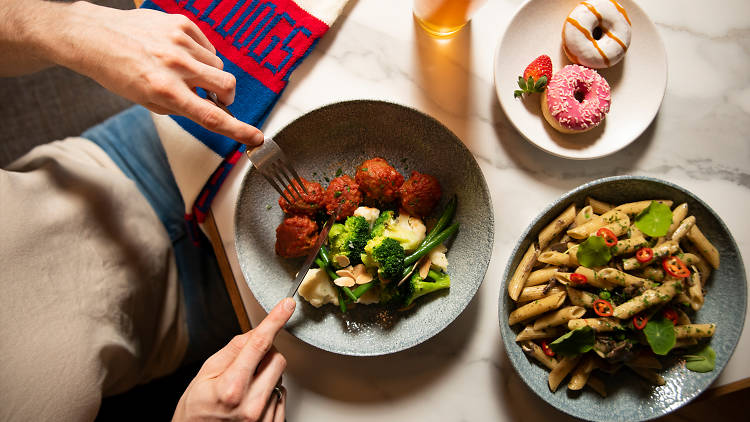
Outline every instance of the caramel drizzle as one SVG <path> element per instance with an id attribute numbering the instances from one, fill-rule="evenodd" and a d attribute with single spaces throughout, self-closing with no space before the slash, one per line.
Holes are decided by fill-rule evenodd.
<path id="1" fill-rule="evenodd" d="M 598 51 L 602 57 L 605 62 L 606 66 L 609 66 L 609 60 L 605 53 L 601 49 L 596 41 L 588 30 L 580 25 L 581 24 L 574 19 L 569 16 L 566 21 L 577 28 L 578 30 L 582 32 L 587 39 L 592 42 L 594 46 Z"/>
<path id="2" fill-rule="evenodd" d="M 599 23 L 599 25 L 601 28 L 603 19 L 601 15 L 594 6 L 586 2 L 581 3 L 590 10 L 590 12 L 595 15 Z M 620 45 L 624 49 L 622 50 L 627 50 L 627 46 L 618 38 L 607 29 L 604 34 L 608 36 Z M 625 15 L 625 16 L 627 20 L 627 16 Z"/>
<path id="3" fill-rule="evenodd" d="M 624 16 L 629 25 L 633 26 L 632 25 L 631 21 L 630 21 L 626 11 L 625 10 L 618 2 L 614 0 L 610 0 L 618 11 Z"/>

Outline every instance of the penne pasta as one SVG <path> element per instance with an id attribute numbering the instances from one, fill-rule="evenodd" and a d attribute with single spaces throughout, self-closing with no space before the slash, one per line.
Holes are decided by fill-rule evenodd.
<path id="1" fill-rule="evenodd" d="M 696 345 L 699 341 L 695 338 L 680 338 L 682 339 L 677 339 L 674 346 L 673 345 L 673 349 L 680 348 L 687 348 Z"/>
<path id="2" fill-rule="evenodd" d="M 715 324 L 691 324 L 687 325 L 679 325 L 674 327 L 676 339 L 692 338 L 696 339 L 703 338 L 708 338 L 713 336 L 715 331 Z"/>
<path id="3" fill-rule="evenodd" d="M 568 329 L 573 330 L 587 326 L 591 327 L 595 332 L 609 332 L 617 330 L 625 330 L 618 320 L 611 318 L 585 318 L 583 319 L 573 319 L 568 322 Z"/>
<path id="4" fill-rule="evenodd" d="M 638 367 L 626 365 L 637 374 L 649 382 L 655 385 L 659 385 L 660 386 L 666 383 L 662 376 L 657 373 L 651 369 Z"/>
<path id="5" fill-rule="evenodd" d="M 683 291 L 682 281 L 678 279 L 670 279 L 660 286 L 656 288 L 647 290 L 640 295 L 616 307 L 614 311 L 614 317 L 621 319 L 631 318 L 638 313 L 655 305 L 669 302 L 679 292 Z"/>
<path id="6" fill-rule="evenodd" d="M 605 268 L 600 270 L 596 273 L 598 278 L 612 284 L 626 287 L 630 286 L 650 288 L 656 287 L 657 284 L 649 280 L 632 275 L 613 268 Z"/>
<path id="7" fill-rule="evenodd" d="M 653 249 L 653 255 L 652 259 L 646 262 L 639 262 L 635 257 L 629 258 L 623 260 L 623 268 L 628 271 L 644 267 L 649 265 L 655 261 L 659 262 L 662 257 L 675 254 L 679 249 L 679 244 L 673 240 L 669 240 L 657 245 Z"/>
<path id="8" fill-rule="evenodd" d="M 554 393 L 559 385 L 567 376 L 579 362 L 581 358 L 581 354 L 575 356 L 569 356 L 563 357 L 555 367 L 551 371 L 548 377 L 548 383 L 550 388 Z"/>
<path id="9" fill-rule="evenodd" d="M 693 215 L 684 219 L 680 224 L 673 234 L 671 239 L 677 242 L 679 242 L 692 228 L 695 225 L 696 219 Z"/>
<path id="10" fill-rule="evenodd" d="M 527 341 L 522 344 L 522 348 L 527 355 L 530 356 L 549 369 L 552 370 L 559 364 L 558 360 L 553 357 L 547 356 L 542 350 L 540 346 L 535 343 L 531 341 Z"/>
<path id="11" fill-rule="evenodd" d="M 708 240 L 701 231 L 697 225 L 694 225 L 687 234 L 687 238 L 695 245 L 699 252 L 714 269 L 718 269 L 720 264 L 718 251 Z"/>
<path id="12" fill-rule="evenodd" d="M 586 201 L 587 206 L 591 206 L 593 210 L 596 214 L 603 214 L 609 211 L 614 208 L 614 205 L 604 202 L 595 199 L 587 196 Z"/>
<path id="13" fill-rule="evenodd" d="M 711 268 L 709 264 L 696 254 L 692 253 L 684 253 L 681 257 L 682 261 L 689 267 L 693 266 L 697 267 L 700 274 L 701 280 L 701 284 L 705 286 L 705 282 L 711 274 Z"/>
<path id="14" fill-rule="evenodd" d="M 613 209 L 600 216 L 594 216 L 587 222 L 571 229 L 566 232 L 568 235 L 575 239 L 585 239 L 594 234 L 602 227 L 606 227 L 613 231 L 618 236 L 625 233 L 630 224 L 627 215 L 617 209 Z"/>
<path id="15" fill-rule="evenodd" d="M 551 243 L 549 242 L 573 222 L 576 217 L 576 209 L 575 204 L 572 204 L 564 211 L 551 223 L 546 226 L 538 235 L 538 241 L 539 249 L 544 249 Z"/>
<path id="16" fill-rule="evenodd" d="M 554 278 L 554 276 L 558 269 L 557 267 L 549 267 L 537 270 L 530 273 L 525 284 L 526 287 L 547 283 Z"/>
<path id="17" fill-rule="evenodd" d="M 593 308 L 593 302 L 599 297 L 594 294 L 587 291 L 577 289 L 570 286 L 566 286 L 566 291 L 569 299 L 572 305 L 579 306 L 586 308 Z"/>
<path id="18" fill-rule="evenodd" d="M 533 328 L 536 330 L 541 330 L 547 328 L 558 326 L 568 323 L 571 320 L 581 318 L 585 312 L 585 308 L 578 306 L 569 306 L 557 310 L 539 318 L 534 323 Z"/>
<path id="19" fill-rule="evenodd" d="M 704 301 L 703 289 L 701 281 L 700 273 L 693 271 L 687 279 L 688 285 L 688 296 L 690 301 L 690 305 L 693 310 L 697 311 L 702 308 Z"/>
<path id="20" fill-rule="evenodd" d="M 626 214 L 630 216 L 634 216 L 639 214 L 647 208 L 651 204 L 652 200 L 645 200 L 636 202 L 626 203 L 615 207 L 615 209 Z M 667 206 L 671 208 L 673 201 L 669 200 L 656 200 L 654 201 Z"/>
<path id="21" fill-rule="evenodd" d="M 514 301 L 517 300 L 534 265 L 538 254 L 536 247 L 532 243 L 529 247 L 519 263 L 515 271 L 513 276 L 508 284 L 508 291 L 509 295 Z"/>
<path id="22" fill-rule="evenodd" d="M 591 373 L 596 367 L 596 363 L 592 354 L 587 354 L 582 358 L 581 362 L 577 365 L 572 374 L 567 388 L 574 391 L 581 390 L 587 383 Z"/>
<path id="23" fill-rule="evenodd" d="M 590 205 L 587 205 L 578 212 L 575 217 L 574 222 L 575 226 L 580 226 L 588 221 L 596 215 Z"/>
<path id="24" fill-rule="evenodd" d="M 683 203 L 675 207 L 672 211 L 672 222 L 669 228 L 666 236 L 666 240 L 671 239 L 675 231 L 682 221 L 687 215 L 688 209 L 687 203 Z"/>
<path id="25" fill-rule="evenodd" d="M 608 281 L 600 278 L 595 270 L 593 269 L 581 266 L 578 266 L 574 272 L 585 276 L 589 285 L 602 289 L 610 290 L 614 288 L 615 284 Z"/>
<path id="26" fill-rule="evenodd" d="M 604 382 L 600 378 L 593 376 L 595 375 L 590 375 L 586 385 L 599 394 L 601 397 L 606 398 L 607 396 L 606 388 Z"/>
<path id="27" fill-rule="evenodd" d="M 515 341 L 520 342 L 528 340 L 533 340 L 551 338 L 556 338 L 564 334 L 564 329 L 560 327 L 551 327 L 538 330 L 534 329 L 533 324 L 529 324 L 517 335 Z"/>
<path id="28" fill-rule="evenodd" d="M 566 266 L 570 265 L 569 255 L 567 253 L 548 251 L 540 254 L 537 259 L 540 262 L 551 265 L 560 266 Z"/>
<path id="29" fill-rule="evenodd" d="M 558 286 L 549 287 L 549 285 L 539 285 L 535 286 L 529 287 L 524 288 L 518 298 L 518 302 L 527 302 L 543 298 L 555 293 L 561 292 L 564 290 L 562 287 Z"/>
<path id="30" fill-rule="evenodd" d="M 566 296 L 566 292 L 560 292 L 532 302 L 516 309 L 509 314 L 509 323 L 511 326 L 555 309 L 558 309 L 563 303 Z"/>

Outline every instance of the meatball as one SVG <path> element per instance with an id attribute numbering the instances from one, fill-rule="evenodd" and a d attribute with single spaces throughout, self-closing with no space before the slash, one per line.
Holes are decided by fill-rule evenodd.
<path id="1" fill-rule="evenodd" d="M 399 193 L 398 191 L 404 181 L 404 177 L 383 158 L 377 157 L 364 162 L 357 168 L 355 179 L 359 185 L 366 202 L 373 205 L 394 203 L 398 198 Z"/>
<path id="2" fill-rule="evenodd" d="M 316 242 L 318 235 L 318 226 L 310 217 L 303 215 L 296 215 L 283 220 L 276 230 L 276 239 L 275 250 L 278 255 L 287 258 L 299 257 L 307 255 L 313 248 Z"/>
<path id="3" fill-rule="evenodd" d="M 305 215 L 314 216 L 319 209 L 323 206 L 323 201 L 324 191 L 321 185 L 316 182 L 311 182 L 301 177 L 302 182 L 308 193 L 306 195 L 296 182 L 295 186 L 303 198 L 290 203 L 280 195 L 278 200 L 278 204 L 285 213 L 293 215 Z M 290 192 L 294 193 L 294 198 L 298 197 L 292 189 L 292 185 L 289 185 L 285 188 Z"/>
<path id="4" fill-rule="evenodd" d="M 433 208 L 439 201 L 442 195 L 442 191 L 439 181 L 433 176 L 413 171 L 409 179 L 403 183 L 399 191 L 401 202 L 401 207 L 409 214 L 413 216 L 424 217 L 430 214 Z"/>
<path id="5" fill-rule="evenodd" d="M 359 185 L 348 175 L 342 175 L 331 180 L 324 195 L 324 202 L 327 212 L 333 214 L 341 203 L 341 208 L 337 219 L 342 220 L 352 215 L 359 205 L 362 200 L 362 194 L 359 189 Z"/>

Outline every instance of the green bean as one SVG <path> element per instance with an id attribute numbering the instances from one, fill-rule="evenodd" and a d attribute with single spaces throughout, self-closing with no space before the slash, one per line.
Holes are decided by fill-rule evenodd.
<path id="1" fill-rule="evenodd" d="M 361 297 L 376 284 L 376 280 L 373 280 L 365 284 L 360 285 L 356 288 L 353 290 L 353 294 L 359 299 Z"/>
<path id="2" fill-rule="evenodd" d="M 457 197 L 455 194 L 448 203 L 442 213 L 436 224 L 428 234 L 423 241 L 422 245 L 426 243 L 436 236 L 453 218 L 456 209 L 457 201 Z"/>
<path id="3" fill-rule="evenodd" d="M 408 266 L 412 265 L 428 253 L 435 247 L 442 243 L 453 235 L 459 229 L 459 223 L 455 223 L 450 226 L 434 237 L 427 242 L 423 243 L 418 249 L 404 259 L 404 265 L 408 267 Z"/>

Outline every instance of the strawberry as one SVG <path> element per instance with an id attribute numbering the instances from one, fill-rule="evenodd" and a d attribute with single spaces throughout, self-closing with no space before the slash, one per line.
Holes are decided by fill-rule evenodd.
<path id="1" fill-rule="evenodd" d="M 528 94 L 538 92 L 543 92 L 547 83 L 552 76 L 552 65 L 550 57 L 546 55 L 542 55 L 538 57 L 527 66 L 524 72 L 523 76 L 519 76 L 518 83 L 520 90 L 514 90 L 514 98 L 519 98 L 524 94 Z"/>

